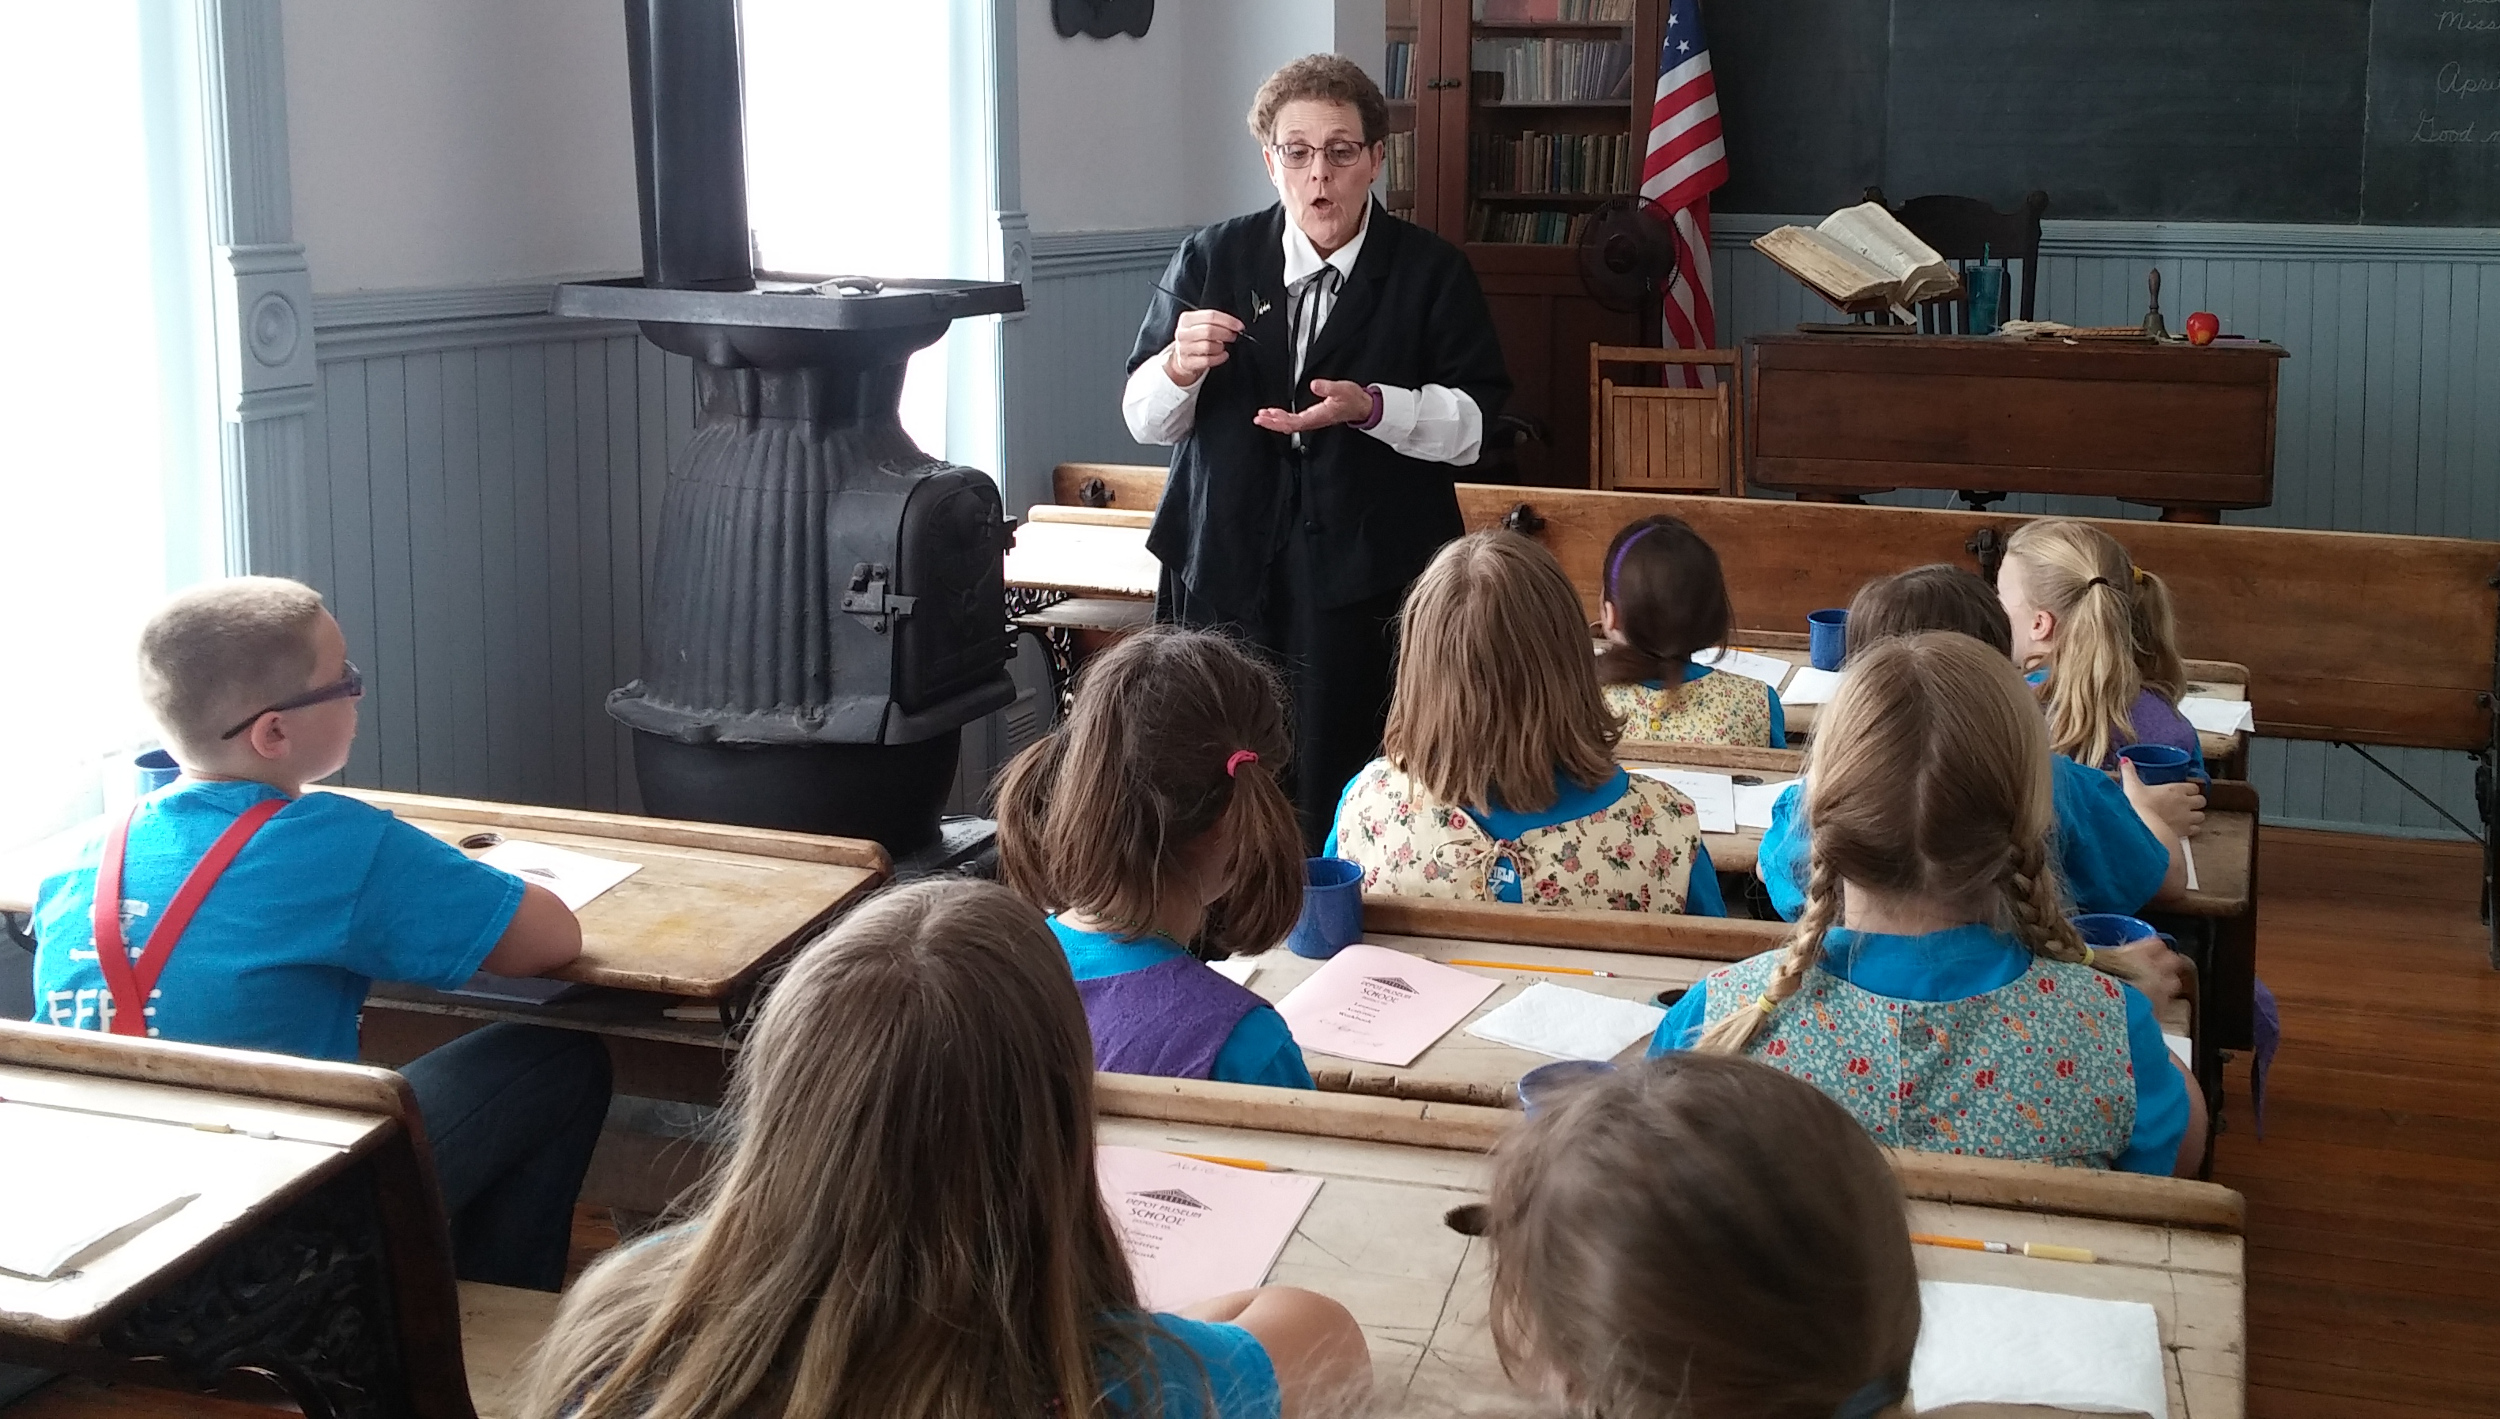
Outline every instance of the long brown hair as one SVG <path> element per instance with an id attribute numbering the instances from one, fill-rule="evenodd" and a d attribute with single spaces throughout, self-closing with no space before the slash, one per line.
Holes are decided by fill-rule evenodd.
<path id="1" fill-rule="evenodd" d="M 2045 519 L 2021 525 L 2007 540 L 2005 568 L 2020 576 L 2031 603 L 2057 616 L 2057 627 L 2041 661 L 2047 672 L 2038 693 L 2048 712 L 2052 749 L 2097 767 L 2132 738 L 2132 710 L 2142 690 L 2150 688 L 2175 707 L 2187 680 L 2176 642 L 2172 601 L 2163 579 L 2134 565 L 2125 547 L 2104 530 L 2070 519 Z"/>
<path id="2" fill-rule="evenodd" d="M 1012 759 L 998 779 L 995 806 L 1002 877 L 1007 884 L 1049 912 L 1079 912 L 1131 935 L 1149 934 L 1206 835 L 1220 828 L 1231 836 L 1228 887 L 1212 905 L 1191 949 L 1204 960 L 1264 951 L 1286 935 L 1300 912 L 1304 858 L 1298 820 L 1279 783 L 1292 753 L 1275 675 L 1247 651 L 1223 635 L 1166 626 L 1140 631 L 1089 661 L 1080 673 L 1068 722 Z"/>
<path id="3" fill-rule="evenodd" d="M 532 1363 L 524 1413 L 544 1419 L 721 1419 L 766 1413 L 829 1419 L 989 1419 L 1045 1413 L 1092 1414 L 1107 1382 L 1152 1407 L 1134 1284 L 1094 1177 L 1093 1057 L 1084 1014 L 1061 952 L 1038 912 L 999 886 L 951 877 L 899 887 L 862 906 L 798 954 L 767 1000 L 729 1081 L 730 1156 L 702 1185 L 689 1224 L 606 1257 L 568 1295 Z"/>
<path id="4" fill-rule="evenodd" d="M 1674 692 L 1695 652 L 1724 645 L 1734 628 L 1734 615 L 1719 559 L 1712 546 L 1684 521 L 1669 515 L 1652 515 L 1629 524 L 1617 532 L 1606 553 L 1603 601 L 1613 606 L 1620 641 L 1610 640 L 1599 653 L 1597 668 L 1602 685 L 1661 681 Z"/>
<path id="5" fill-rule="evenodd" d="M 1805 801 L 1810 860 L 1804 908 L 1764 993 L 1768 1006 L 1726 1015 L 1703 1032 L 1699 1048 L 1733 1054 L 1749 1048 L 1771 1011 L 1797 991 L 1822 959 L 1826 933 L 1841 921 L 1844 883 L 1933 901 L 1958 902 L 1993 889 L 2015 936 L 2037 956 L 2076 964 L 2094 960 L 2064 914 L 2063 895 L 2048 845 L 2053 819 L 2052 773 L 2043 718 L 2011 660 L 1970 637 L 1946 631 L 1883 639 L 1851 656 L 1849 674 L 1819 724 L 1806 764 Z M 2144 985 L 2139 973 L 2103 962 L 2100 969 Z"/>
<path id="6" fill-rule="evenodd" d="M 1551 553 L 1527 537 L 1495 529 L 1458 538 L 1438 552 L 1407 597 L 1403 612 L 1394 692 L 1383 737 L 1385 757 L 1443 803 L 1478 810 L 1537 811 L 1557 802 L 1556 773 L 1589 788 L 1612 777 L 1623 722 L 1603 702 L 1578 593 Z"/>
<path id="7" fill-rule="evenodd" d="M 1906 1389 L 1921 1313 L 1901 1190 L 1882 1154 L 1851 1114 L 1810 1085 L 1755 1062 L 1679 1053 L 1592 1082 L 1512 1131 L 1497 1149 L 1485 1227 L 1492 1249 L 1491 1326 L 1504 1367 L 1517 1378 L 1559 1381 L 1579 1412 L 1615 1419 L 1829 1419 L 1843 1403 L 1872 1387 L 1880 1403 L 1897 1403 Z"/>

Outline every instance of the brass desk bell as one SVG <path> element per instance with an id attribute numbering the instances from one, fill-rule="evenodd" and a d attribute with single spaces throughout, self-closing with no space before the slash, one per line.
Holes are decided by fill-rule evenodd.
<path id="1" fill-rule="evenodd" d="M 2159 341 L 2169 341 L 2171 337 L 2168 332 L 2159 305 L 2161 279 L 2158 267 L 2148 271 L 2147 282 L 2149 300 L 2148 309 L 2142 324 L 2143 334 L 2148 338 Z"/>

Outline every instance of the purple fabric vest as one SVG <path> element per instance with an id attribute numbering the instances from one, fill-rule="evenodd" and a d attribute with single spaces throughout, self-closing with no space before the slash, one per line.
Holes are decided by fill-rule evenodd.
<path id="1" fill-rule="evenodd" d="M 1076 982 L 1092 1033 L 1096 1067 L 1101 1071 L 1203 1080 L 1210 1078 L 1216 1058 L 1240 1020 L 1267 1003 L 1253 992 L 1184 955 L 1140 970 Z"/>
<path id="2" fill-rule="evenodd" d="M 2195 729 L 2179 711 L 2152 689 L 2141 691 L 2129 714 L 2134 738 L 2129 742 L 2174 747 L 2193 755 L 2198 751 L 2199 743 Z M 2113 745 L 2113 751 L 2103 769 L 2116 769 L 2116 749 L 2124 745 Z"/>

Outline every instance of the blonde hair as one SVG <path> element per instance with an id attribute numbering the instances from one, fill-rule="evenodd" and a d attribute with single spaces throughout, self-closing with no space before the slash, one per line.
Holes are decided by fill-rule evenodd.
<path id="1" fill-rule="evenodd" d="M 2022 678 L 2005 656 L 1964 634 L 1930 632 L 1884 639 L 1855 653 L 1842 687 L 1820 721 L 1806 765 L 1805 814 L 1810 846 L 1805 906 L 1765 989 L 1766 1007 L 1734 1011 L 1706 1028 L 1697 1047 L 1729 1055 L 1745 1052 L 1779 1004 L 1795 994 L 1823 958 L 1824 938 L 1842 917 L 1843 883 L 1930 901 L 1956 902 L 1993 888 L 2015 936 L 2037 957 L 2097 967 L 2142 986 L 2142 972 L 2094 959 L 2067 918 L 2048 841 L 2053 820 L 2052 772 L 2043 720 Z"/>
<path id="2" fill-rule="evenodd" d="M 1511 1131 L 1497 1148 L 1484 1228 L 1492 1250 L 1491 1327 L 1506 1373 L 1559 1382 L 1577 1413 L 1636 1419 L 1828 1419 L 1853 1399 L 1859 1414 L 1902 1399 L 1920 1326 L 1918 1283 L 1899 1184 L 1877 1145 L 1846 1110 L 1808 1083 L 1752 1061 L 1678 1053 L 1593 1081 Z"/>
<path id="3" fill-rule="evenodd" d="M 1605 705 L 1579 595 L 1551 553 L 1525 536 L 1496 530 L 1467 535 L 1444 546 L 1419 578 L 1404 604 L 1393 696 L 1383 737 L 1385 757 L 1443 803 L 1478 810 L 1542 810 L 1557 802 L 1556 774 L 1590 788 L 1613 776 L 1623 721 Z"/>
<path id="4" fill-rule="evenodd" d="M 1133 936 L 1151 932 L 1194 847 L 1220 826 L 1230 834 L 1229 878 L 1190 948 L 1205 960 L 1265 951 L 1290 931 L 1301 906 L 1305 859 L 1297 817 L 1279 782 L 1292 754 L 1275 675 L 1247 651 L 1222 635 L 1167 626 L 1141 631 L 1087 662 L 1066 725 L 1022 751 L 1000 774 L 995 798 L 1002 878 L 1046 911 L 1077 911 Z"/>
<path id="5" fill-rule="evenodd" d="M 572 1289 L 530 1363 L 523 1413 L 543 1419 L 719 1419 L 770 1413 L 841 1419 L 977 1419 L 1040 1413 L 1091 1415 L 1108 1387 L 1122 1386 L 1151 1419 L 1158 1393 L 1132 1277 L 1094 1178 L 1093 1054 L 1081 1004 L 1058 945 L 1037 911 L 997 885 L 950 877 L 901 886 L 862 906 L 798 954 L 768 997 L 729 1081 L 730 1154 L 699 1189 L 688 1224 L 607 1256 Z"/>
<path id="6" fill-rule="evenodd" d="M 2009 537 L 2005 554 L 2009 563 L 2017 560 L 2028 600 L 2057 617 L 2057 628 L 2042 657 L 2048 673 L 2038 692 L 2048 711 L 2051 749 L 2089 765 L 2100 766 L 2132 739 L 2132 711 L 2141 691 L 2150 689 L 2175 706 L 2187 681 L 2176 643 L 2172 603 L 2163 579 L 2132 564 L 2129 552 L 2112 536 L 2089 524 L 2068 518 L 2025 523 Z"/>
<path id="7" fill-rule="evenodd" d="M 325 609 L 319 593 L 298 581 L 264 576 L 242 576 L 208 582 L 176 594 L 152 615 L 140 635 L 137 658 L 140 694 L 179 761 L 195 764 L 212 752 L 221 734 L 257 709 L 304 692 L 317 669 L 317 654 L 313 632 Z"/>

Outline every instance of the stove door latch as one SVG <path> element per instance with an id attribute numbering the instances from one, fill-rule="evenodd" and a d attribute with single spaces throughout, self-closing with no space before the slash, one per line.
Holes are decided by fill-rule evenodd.
<path id="1" fill-rule="evenodd" d="M 911 616 L 918 598 L 889 594 L 888 589 L 890 571 L 886 565 L 862 562 L 854 565 L 847 589 L 840 603 L 840 610 L 857 618 L 880 634 L 888 632 L 891 619 Z"/>

